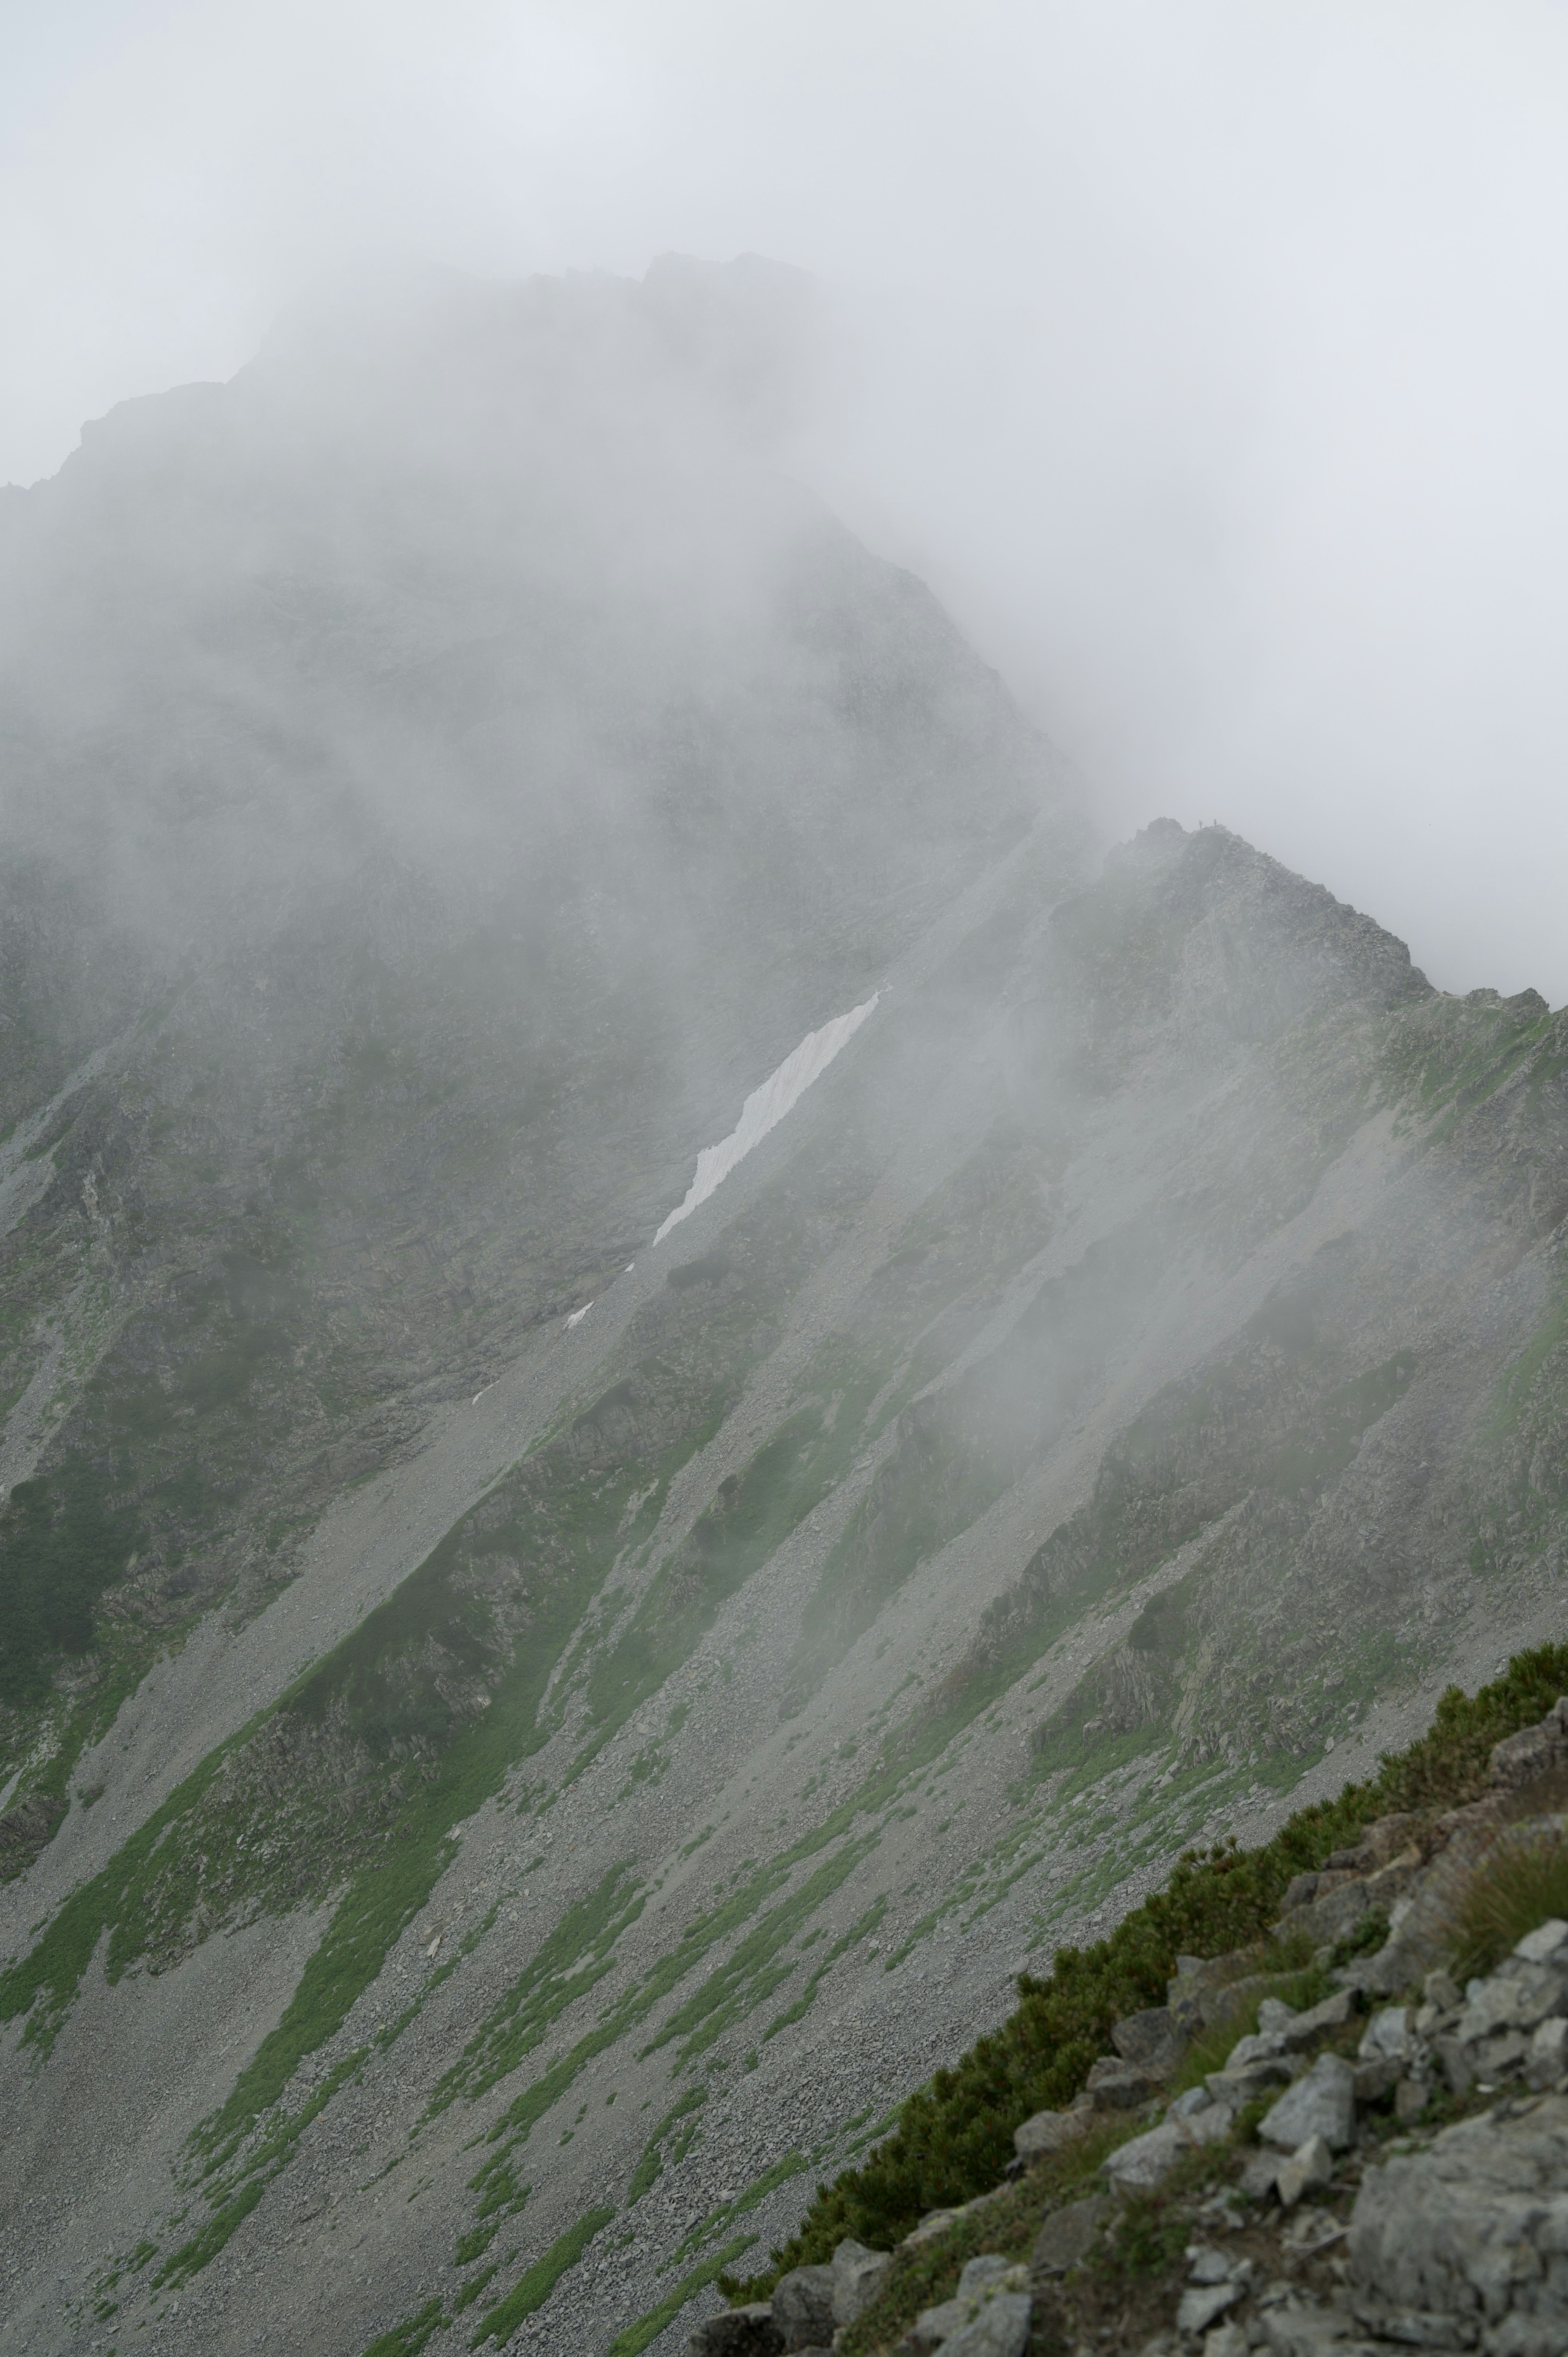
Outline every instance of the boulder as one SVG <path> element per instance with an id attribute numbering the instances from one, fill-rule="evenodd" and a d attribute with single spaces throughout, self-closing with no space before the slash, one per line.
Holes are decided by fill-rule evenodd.
<path id="1" fill-rule="evenodd" d="M 1540 2024 L 1533 2034 L 1526 2061 L 1526 2076 L 1531 2086 L 1541 2090 L 1553 2083 L 1568 2072 L 1568 2018 L 1554 2017 Z"/>
<path id="2" fill-rule="evenodd" d="M 1333 2150 L 1345 2149 L 1354 2136 L 1355 2075 L 1350 2066 L 1337 2054 L 1320 2053 L 1307 2073 L 1288 2089 L 1259 2124 L 1260 2138 L 1294 2151 L 1313 2136 L 1322 2136 Z"/>
<path id="3" fill-rule="evenodd" d="M 1350 2283 L 1361 2318 L 1381 2332 L 1400 2317 L 1434 2319 L 1419 2329 L 1429 2346 L 1455 2345 L 1484 2328 L 1484 2347 L 1499 2354 L 1568 2349 L 1568 2099 L 1551 2094 L 1525 2104 L 1510 2117 L 1485 2115 L 1447 2127 L 1425 2152 L 1395 2158 L 1366 2172 L 1354 2206 L 1348 2243 Z M 1397 2337 L 1413 2339 L 1415 2328 L 1403 2328 Z"/>
<path id="4" fill-rule="evenodd" d="M 837 2328 L 852 2324 L 877 2295 L 892 2263 L 891 2255 L 875 2252 L 848 2237 L 834 2247 L 831 2266 L 832 2281 L 832 2321 Z"/>
<path id="5" fill-rule="evenodd" d="M 1030 2256 L 1030 2266 L 1036 2275 L 1058 2275 L 1082 2262 L 1108 2218 L 1113 2213 L 1114 2204 L 1109 2196 L 1098 2195 L 1066 2205 L 1047 2214 L 1037 2233 Z"/>
<path id="6" fill-rule="evenodd" d="M 784 2276 L 774 2287 L 771 2305 L 773 2319 L 782 2334 L 784 2349 L 791 2352 L 831 2344 L 834 2327 L 834 2269 L 830 2264 L 800 2267 Z"/>
<path id="7" fill-rule="evenodd" d="M 1047 2110 L 1034 2115 L 1013 2132 L 1015 2155 L 1026 2165 L 1059 2151 L 1080 2137 L 1090 2124 L 1091 2114 L 1086 2109 L 1064 2113 Z"/>
<path id="8" fill-rule="evenodd" d="M 1029 2343 L 1033 2304 L 1027 2292 L 1001 2293 L 986 2302 L 973 2319 L 942 2344 L 943 2357 L 1024 2357 Z"/>
<path id="9" fill-rule="evenodd" d="M 1346 2026 L 1354 2016 L 1357 2008 L 1356 1996 L 1352 1988 L 1343 1987 L 1315 2007 L 1298 2014 L 1278 2033 L 1286 2050 L 1298 2050 Z"/>
<path id="10" fill-rule="evenodd" d="M 1493 1786 L 1506 1792 L 1519 1790 L 1568 1762 L 1568 1697 L 1562 1697 L 1542 1722 L 1499 1741 L 1490 1752 L 1489 1779 Z"/>
<path id="11" fill-rule="evenodd" d="M 1326 2139 L 1319 2134 L 1307 2139 L 1276 2168 L 1274 2184 L 1282 2207 L 1290 2208 L 1309 2190 L 1327 2185 L 1332 2181 L 1334 2168 L 1333 2155 Z"/>
<path id="12" fill-rule="evenodd" d="M 1464 2045 L 1472 2046 L 1499 2033 L 1530 2031 L 1549 2017 L 1568 2012 L 1568 1979 L 1547 1965 L 1511 1957 L 1489 1979 L 1470 1981 L 1466 1991 L 1466 2006 L 1454 2032 Z"/>
<path id="13" fill-rule="evenodd" d="M 972 2298 L 1003 2289 L 1013 2290 L 1026 2289 L 1028 2270 L 1024 2264 L 995 2254 L 985 2254 L 970 2260 L 961 2269 L 958 2289 L 958 2298 Z"/>
<path id="14" fill-rule="evenodd" d="M 1360 2041 L 1358 2051 L 1360 2060 L 1386 2059 L 1398 2061 L 1403 2060 L 1412 2049 L 1414 2041 L 1410 2008 L 1401 2006 L 1382 2008 L 1373 2015 Z"/>
<path id="15" fill-rule="evenodd" d="M 784 2357 L 786 2343 L 773 2319 L 770 2303 L 759 2303 L 738 2309 L 731 2309 L 710 2319 L 692 2334 L 687 2345 L 688 2357 Z"/>
<path id="16" fill-rule="evenodd" d="M 1199 2145 L 1220 2141 L 1229 2134 L 1235 2115 L 1227 2104 L 1212 2102 L 1184 2115 L 1170 2115 L 1158 2126 L 1114 2150 L 1101 2165 L 1101 2171 L 1118 2190 L 1150 2189 L 1161 2183 L 1178 2159 Z"/>
<path id="17" fill-rule="evenodd" d="M 1092 2099 L 1095 2110 L 1134 2110 L 1146 2104 L 1158 2093 L 1158 2083 L 1145 2069 L 1115 2057 L 1105 2057 L 1091 2065 L 1085 2083 L 1085 2091 Z"/>
<path id="18" fill-rule="evenodd" d="M 1515 1957 L 1530 1964 L 1542 1964 L 1553 1963 L 1568 1966 L 1568 1922 L 1552 1917 L 1518 1941 L 1512 1953 Z"/>
<path id="19" fill-rule="evenodd" d="M 1224 2282 L 1218 2284 L 1191 2286 L 1184 2291 L 1178 2304 L 1176 2321 L 1178 2331 L 1197 2336 L 1203 2333 L 1244 2295 L 1245 2285 Z"/>
<path id="20" fill-rule="evenodd" d="M 1188 2042 L 1167 2007 L 1145 2008 L 1113 2024 L 1110 2036 L 1118 2054 L 1127 2062 L 1139 2067 L 1155 2079 L 1167 2078 L 1176 2069 Z"/>

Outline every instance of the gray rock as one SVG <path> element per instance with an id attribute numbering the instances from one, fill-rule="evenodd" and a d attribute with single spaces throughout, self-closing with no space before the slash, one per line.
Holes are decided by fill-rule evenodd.
<path id="1" fill-rule="evenodd" d="M 1275 2189 L 1283 2207 L 1291 2209 L 1307 2190 L 1327 2185 L 1332 2181 L 1334 2167 L 1333 2156 L 1327 2142 L 1321 2135 L 1314 2135 L 1278 2165 L 1275 2179 Z"/>
<path id="2" fill-rule="evenodd" d="M 1214 2102 L 1205 2108 L 1184 2117 L 1172 2117 L 1113 2151 L 1101 2165 L 1101 2170 L 1119 2190 L 1145 2190 L 1160 2184 L 1178 2159 L 1199 2145 L 1220 2141 L 1229 2134 L 1234 2115 L 1229 2105 Z"/>
<path id="3" fill-rule="evenodd" d="M 1261 2029 L 1255 2033 L 1240 2039 L 1227 2057 L 1225 2067 L 1228 2071 L 1241 2069 L 1254 2062 L 1268 2060 L 1277 2060 L 1285 2050 L 1283 2033 Z"/>
<path id="4" fill-rule="evenodd" d="M 908 2345 L 917 2352 L 928 2352 L 940 2348 L 974 2319 L 975 2308 L 972 2302 L 954 2298 L 919 2312 L 905 2336 Z"/>
<path id="5" fill-rule="evenodd" d="M 1445 2014 L 1457 2012 L 1463 2006 L 1463 1994 L 1445 1969 L 1440 1967 L 1427 1973 L 1423 1983 L 1423 1992 L 1425 2001 Z"/>
<path id="6" fill-rule="evenodd" d="M 831 2343 L 834 2328 L 834 2267 L 828 2264 L 797 2268 L 782 2277 L 774 2288 L 771 2304 L 774 2321 L 782 2334 L 785 2350 L 794 2352 Z"/>
<path id="7" fill-rule="evenodd" d="M 1110 2034 L 1119 2055 L 1158 2079 L 1167 2078 L 1178 2063 L 1188 2041 L 1167 2007 L 1146 2008 L 1114 2024 Z"/>
<path id="8" fill-rule="evenodd" d="M 1023 2357 L 1029 2341 L 1033 2304 L 1027 2293 L 1001 2293 L 986 2302 L 976 2317 L 942 2344 L 944 2357 Z"/>
<path id="9" fill-rule="evenodd" d="M 1543 1721 L 1498 1742 L 1490 1753 L 1489 1772 L 1491 1784 L 1504 1790 L 1517 1790 L 1568 1762 L 1568 1697 L 1563 1697 Z"/>
<path id="10" fill-rule="evenodd" d="M 1384 2059 L 1401 2061 L 1412 2050 L 1413 2040 L 1410 2010 L 1403 2006 L 1382 2008 L 1373 2015 L 1357 2050 L 1361 2060 Z"/>
<path id="11" fill-rule="evenodd" d="M 1394 2108 L 1396 2120 L 1402 2126 L 1412 2126 L 1423 2114 L 1429 2102 L 1431 2090 L 1425 2078 L 1412 2073 L 1402 2078 L 1395 2092 Z"/>
<path id="12" fill-rule="evenodd" d="M 1526 1935 L 1514 1947 L 1513 1955 L 1530 1964 L 1568 1963 L 1568 1922 L 1552 1917 Z"/>
<path id="13" fill-rule="evenodd" d="M 1287 2057 L 1276 2056 L 1259 2060 L 1237 2068 L 1227 2066 L 1224 2070 L 1209 2074 L 1206 2083 L 1213 2098 L 1239 2108 L 1262 2097 L 1282 2083 L 1294 2079 L 1297 2070 Z"/>
<path id="14" fill-rule="evenodd" d="M 851 2238 L 843 2239 L 834 2249 L 832 2261 L 832 2322 L 839 2328 L 853 2323 L 878 2294 L 891 2264 L 891 2255 L 873 2251 Z"/>
<path id="15" fill-rule="evenodd" d="M 1353 2069 L 1354 2099 L 1359 2107 L 1380 2103 L 1397 2084 L 1402 2067 L 1398 2061 L 1385 2056 L 1375 2056 L 1368 2061 L 1356 2062 Z"/>
<path id="16" fill-rule="evenodd" d="M 1531 2086 L 1541 2089 L 1553 2083 L 1568 2071 L 1568 2019 L 1555 2016 L 1540 2024 L 1533 2034 L 1526 2061 L 1526 2076 Z"/>
<path id="17" fill-rule="evenodd" d="M 1568 2341 L 1568 2099 L 1546 2095 L 1508 2119 L 1485 2115 L 1451 2126 L 1424 2153 L 1399 2157 L 1367 2171 L 1357 2197 L 1348 2243 L 1350 2281 L 1359 2305 L 1376 2301 L 1382 2309 L 1484 2325 L 1488 2353 L 1563 2351 Z"/>
<path id="18" fill-rule="evenodd" d="M 1466 1991 L 1466 2003 L 1455 2033 L 1466 2045 L 1473 2045 L 1499 2032 L 1530 2031 L 1552 2015 L 1568 2012 L 1568 1984 L 1546 1965 L 1513 1959 L 1489 1979 L 1470 1981 Z"/>
<path id="19" fill-rule="evenodd" d="M 1335 2151 L 1348 2147 L 1354 2133 L 1354 2074 L 1349 2065 L 1337 2054 L 1319 2054 L 1309 2072 L 1284 2093 L 1260 2123 L 1259 2137 L 1294 2152 L 1311 2136 L 1320 2134 Z"/>
<path id="20" fill-rule="evenodd" d="M 1301 2019 L 1300 2012 L 1281 2000 L 1271 1996 L 1261 2000 L 1258 2012 L 1258 2032 L 1269 2036 L 1282 2036 Z"/>
<path id="21" fill-rule="evenodd" d="M 1191 2262 L 1188 2271 L 1188 2283 L 1203 2286 L 1230 2282 L 1233 2273 L 1232 2262 L 1226 2254 L 1215 2247 L 1200 2247 L 1190 2255 Z"/>
<path id="22" fill-rule="evenodd" d="M 1060 2151 L 1082 2136 L 1091 2122 L 1088 2109 L 1069 2112 L 1043 2111 L 1031 2116 L 1013 2132 L 1016 2158 L 1027 2164 Z"/>
<path id="23" fill-rule="evenodd" d="M 1221 2284 L 1192 2286 L 1183 2292 L 1177 2308 L 1176 2323 L 1178 2331 L 1197 2335 L 1204 2332 L 1243 2296 L 1244 2286 L 1227 2281 Z"/>
<path id="24" fill-rule="evenodd" d="M 1357 2008 L 1354 1990 L 1345 1986 L 1315 2007 L 1300 2013 L 1279 2033 L 1287 2050 L 1298 2050 L 1346 2026 L 1354 2016 Z"/>
<path id="25" fill-rule="evenodd" d="M 1031 2252 L 1030 2266 L 1036 2274 L 1046 2275 L 1061 2273 L 1082 2261 L 1115 2206 L 1110 2196 L 1096 2195 L 1053 2211 L 1043 2221 Z"/>
<path id="26" fill-rule="evenodd" d="M 688 2357 L 784 2357 L 786 2343 L 773 2319 L 770 2303 L 758 2303 L 720 2313 L 699 2327 L 688 2341 Z"/>
<path id="27" fill-rule="evenodd" d="M 1159 2092 L 1157 2082 L 1144 2068 L 1112 2056 L 1097 2061 L 1090 2068 L 1085 2083 L 1085 2092 L 1092 2097 L 1095 2110 L 1133 2110 L 1150 2102 Z"/>
<path id="28" fill-rule="evenodd" d="M 980 2255 L 967 2263 L 961 2272 L 957 2297 L 971 2298 L 1000 2288 L 1026 2289 L 1027 2266 L 997 2254 Z"/>

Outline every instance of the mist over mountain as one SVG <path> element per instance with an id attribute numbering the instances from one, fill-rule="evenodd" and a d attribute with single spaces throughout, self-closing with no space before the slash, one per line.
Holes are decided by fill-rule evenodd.
<path id="1" fill-rule="evenodd" d="M 433 272 L 345 284 L 282 320 L 244 371 L 114 409 L 54 478 L 0 501 L 0 741 L 5 745 L 0 1142 L 0 1874 L 7 2350 L 446 2352 L 478 2344 L 673 2357 L 728 2271 L 757 2264 L 923 2080 L 1010 2011 L 1016 1975 L 1124 1914 L 1193 1840 L 1261 1835 L 1424 1720 L 1434 1694 L 1559 1626 L 1567 1417 L 1568 1020 L 1532 993 L 1435 991 L 1399 940 L 1224 828 L 1155 823 L 1101 860 L 1063 765 L 918 580 L 873 555 L 778 459 L 815 335 L 811 282 L 755 259 L 717 270 L 670 257 L 638 284 L 596 274 L 501 286 Z M 723 1181 L 654 1241 L 756 1099 Z"/>

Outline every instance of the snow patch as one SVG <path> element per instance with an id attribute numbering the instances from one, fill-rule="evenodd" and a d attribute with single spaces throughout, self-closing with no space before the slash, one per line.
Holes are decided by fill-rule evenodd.
<path id="1" fill-rule="evenodd" d="M 699 1153 L 693 1179 L 682 1202 L 663 1221 L 653 1240 L 655 1244 L 708 1199 L 746 1154 L 786 1115 L 814 1080 L 823 1071 L 878 1004 L 880 993 L 808 1035 L 758 1088 L 746 1097 L 739 1121 L 728 1137 Z"/>
<path id="2" fill-rule="evenodd" d="M 565 1327 L 569 1330 L 576 1327 L 586 1315 L 595 1303 L 591 1301 L 580 1308 L 568 1315 L 565 1320 Z"/>

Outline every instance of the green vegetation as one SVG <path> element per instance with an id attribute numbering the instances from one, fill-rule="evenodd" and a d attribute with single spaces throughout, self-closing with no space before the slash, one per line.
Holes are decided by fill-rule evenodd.
<path id="1" fill-rule="evenodd" d="M 545 2253 L 527 2269 L 510 2293 L 484 2314 L 469 2345 L 477 2350 L 486 2340 L 494 2340 L 498 2347 L 504 2347 L 524 2319 L 542 2306 L 564 2274 L 578 2261 L 593 2239 L 617 2214 L 611 2207 L 592 2210 L 553 2243 Z"/>
<path id="2" fill-rule="evenodd" d="M 722 2277 L 727 2268 L 757 2241 L 755 2235 L 738 2236 L 691 2271 L 660 2303 L 621 2332 L 610 2345 L 605 2357 L 638 2357 L 660 2336 L 697 2292 Z"/>
<path id="3" fill-rule="evenodd" d="M 700 2082 L 690 2088 L 652 2131 L 629 2183 L 627 2200 L 630 2209 L 650 2190 L 661 2173 L 666 2157 L 673 2167 L 683 2159 L 697 2134 L 699 2123 L 691 2115 L 706 2101 L 708 2089 Z M 665 2141 L 679 2126 L 682 2132 L 671 2142 L 666 2155 Z"/>
<path id="4" fill-rule="evenodd" d="M 1521 1846 L 1503 1846 L 1487 1857 L 1465 1887 L 1453 1923 L 1454 1970 L 1460 1982 L 1490 1973 L 1521 1938 L 1548 1919 L 1568 1917 L 1568 1844 L 1558 1838 L 1544 1838 Z"/>
<path id="5" fill-rule="evenodd" d="M 1402 1754 L 1382 1760 L 1377 1777 L 1298 1812 L 1270 1843 L 1251 1853 L 1229 1845 L 1182 1857 L 1165 1889 L 1124 1918 L 1109 1938 L 1086 1950 L 1061 1949 L 1049 1979 L 1019 1976 L 1020 2003 L 1004 2026 L 905 2102 L 897 2131 L 863 2163 L 819 2191 L 799 2231 L 761 2276 L 734 2288 L 736 2296 L 759 2298 L 789 2266 L 825 2260 L 844 2234 L 885 2249 L 898 2242 L 929 2209 L 957 2205 L 996 2185 L 1011 2156 L 1012 2129 L 1036 2109 L 1064 2107 L 1081 2088 L 1090 2065 L 1107 2048 L 1111 2026 L 1125 2015 L 1163 2001 L 1177 1953 L 1221 1955 L 1262 1939 L 1277 1913 L 1284 1887 L 1295 1873 L 1316 1867 L 1375 1817 L 1395 1811 L 1451 1807 L 1482 1789 L 1492 1744 L 1542 1717 L 1568 1684 L 1568 1646 L 1552 1645 L 1516 1657 L 1504 1677 L 1470 1698 L 1453 1688 L 1441 1699 L 1430 1732 Z"/>
<path id="6" fill-rule="evenodd" d="M 16 1483 L 0 1512 L 0 1702 L 16 1707 L 42 1701 L 53 1692 L 50 1670 L 59 1653 L 84 1654 L 92 1645 L 95 1608 L 105 1589 L 121 1577 L 142 1535 L 136 1510 L 116 1501 L 125 1475 L 80 1455 L 72 1455 L 47 1475 Z"/>

